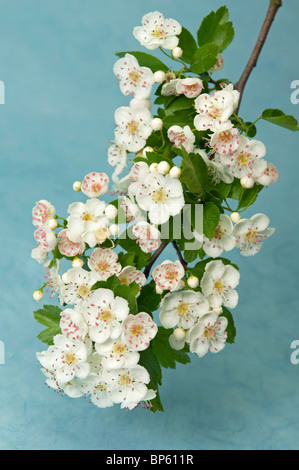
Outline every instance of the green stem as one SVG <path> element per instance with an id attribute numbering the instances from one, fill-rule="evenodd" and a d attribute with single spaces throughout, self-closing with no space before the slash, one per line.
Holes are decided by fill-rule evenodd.
<path id="1" fill-rule="evenodd" d="M 182 61 L 168 54 L 164 51 L 162 47 L 159 47 L 159 48 L 163 53 L 165 55 L 169 58 L 184 65 L 184 69 L 181 70 L 187 69 L 185 70 L 189 69 L 188 68 L 186 64 Z"/>

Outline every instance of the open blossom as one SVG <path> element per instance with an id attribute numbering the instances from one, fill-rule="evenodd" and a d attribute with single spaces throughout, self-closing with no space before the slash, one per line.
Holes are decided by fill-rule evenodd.
<path id="1" fill-rule="evenodd" d="M 110 388 L 103 378 L 101 373 L 94 375 L 90 374 L 86 379 L 80 381 L 80 382 L 77 386 L 81 395 L 86 395 L 90 396 L 90 402 L 99 408 L 105 408 L 113 406 L 113 402 L 109 395 Z"/>
<path id="2" fill-rule="evenodd" d="M 189 331 L 188 341 L 190 344 L 190 352 L 195 353 L 201 358 L 206 355 L 208 351 L 215 353 L 222 351 L 225 346 L 227 336 L 226 327 L 227 329 L 228 320 L 224 317 L 220 317 L 215 313 L 208 313 L 199 319 L 199 322 Z"/>
<path id="3" fill-rule="evenodd" d="M 266 153 L 266 147 L 262 142 L 255 140 L 251 140 L 246 137 L 241 135 L 240 138 L 240 144 L 236 152 L 231 155 L 221 155 L 222 163 L 226 165 L 230 173 L 236 178 L 251 177 L 255 178 L 261 176 L 264 172 L 268 164 L 263 159 Z"/>
<path id="4" fill-rule="evenodd" d="M 183 290 L 181 291 L 167 293 L 163 298 L 161 304 L 161 310 L 159 316 L 160 321 L 164 328 L 173 328 L 176 326 L 185 330 L 187 330 L 194 326 L 198 319 L 209 311 L 209 303 L 200 292 L 196 292 L 191 290 Z"/>
<path id="5" fill-rule="evenodd" d="M 115 175 L 119 175 L 127 165 L 127 152 L 124 146 L 114 143 L 113 143 L 109 146 L 108 151 L 108 162 L 110 166 L 115 168 L 114 173 Z"/>
<path id="6" fill-rule="evenodd" d="M 264 240 L 270 236 L 275 232 L 275 228 L 269 227 L 270 220 L 269 217 L 264 214 L 257 214 L 248 219 L 241 219 L 235 226 L 233 232 L 236 237 L 236 246 L 240 248 L 240 253 L 244 256 L 249 256 L 254 255 L 258 253 L 262 247 Z"/>
<path id="7" fill-rule="evenodd" d="M 32 217 L 33 225 L 38 228 L 45 227 L 49 228 L 48 225 L 49 221 L 55 217 L 56 216 L 56 212 L 55 208 L 51 203 L 46 200 L 41 200 L 37 202 L 32 211 Z"/>
<path id="8" fill-rule="evenodd" d="M 67 308 L 60 313 L 61 318 L 60 323 L 60 327 L 63 334 L 72 340 L 85 339 L 88 333 L 88 327 L 84 320 L 80 310 L 73 309 Z"/>
<path id="9" fill-rule="evenodd" d="M 222 181 L 229 184 L 233 182 L 234 176 L 230 173 L 229 173 L 228 169 L 222 162 L 220 155 L 216 153 L 210 156 L 207 155 L 206 152 L 201 149 L 195 149 L 194 152 L 195 154 L 199 154 L 205 162 L 208 168 L 208 172 L 215 185 Z"/>
<path id="10" fill-rule="evenodd" d="M 39 249 L 43 252 L 47 253 L 51 251 L 55 248 L 57 240 L 54 232 L 53 231 L 46 227 L 41 227 L 34 231 L 34 237 L 37 243 Z"/>
<path id="11" fill-rule="evenodd" d="M 113 71 L 116 77 L 120 79 L 120 88 L 121 92 L 125 95 L 133 94 L 136 98 L 141 99 L 148 98 L 151 92 L 152 86 L 154 83 L 154 76 L 152 71 L 147 67 L 140 67 L 138 62 L 136 58 L 132 55 L 127 53 L 123 58 L 121 58 L 114 64 Z"/>
<path id="12" fill-rule="evenodd" d="M 85 176 L 81 186 L 82 193 L 91 198 L 96 198 L 104 194 L 108 191 L 109 179 L 108 174 L 101 172 L 90 172 Z"/>
<path id="13" fill-rule="evenodd" d="M 118 274 L 121 270 L 121 265 L 118 261 L 118 256 L 113 250 L 109 249 L 96 248 L 92 253 L 88 261 L 88 265 L 91 270 L 96 272 L 100 280 L 107 280 L 111 275 Z"/>
<path id="14" fill-rule="evenodd" d="M 225 214 L 221 214 L 219 223 L 215 229 L 213 237 L 209 239 L 204 235 L 199 234 L 196 232 L 194 232 L 195 239 L 202 242 L 203 249 L 207 255 L 214 258 L 218 257 L 225 251 L 231 251 L 235 247 L 236 243 L 236 239 L 233 233 L 233 225 L 230 217 Z"/>
<path id="15" fill-rule="evenodd" d="M 169 260 L 165 260 L 165 261 L 158 265 L 153 271 L 152 276 L 156 284 L 160 289 L 164 290 L 168 290 L 172 291 L 179 290 L 181 285 L 181 281 L 185 274 L 185 270 L 180 261 L 173 262 Z"/>
<path id="16" fill-rule="evenodd" d="M 182 29 L 181 25 L 175 20 L 168 18 L 165 19 L 163 15 L 157 11 L 156 11 L 145 14 L 142 18 L 142 26 L 138 26 L 134 28 L 133 33 L 134 37 L 140 42 L 140 44 L 150 50 L 153 50 L 159 47 L 171 50 L 177 46 L 179 42 L 177 36 L 181 33 Z"/>
<path id="17" fill-rule="evenodd" d="M 91 291 L 91 287 L 100 279 L 96 272 L 92 271 L 88 271 L 80 267 L 79 267 L 69 269 L 63 276 L 64 286 L 61 290 L 61 295 L 63 299 L 66 304 L 77 305 L 88 297 Z"/>
<path id="18" fill-rule="evenodd" d="M 270 163 L 267 163 L 267 166 L 262 175 L 256 178 L 255 179 L 256 182 L 263 185 L 264 186 L 268 186 L 273 183 L 277 181 L 279 176 L 276 168 L 274 164 Z"/>
<path id="19" fill-rule="evenodd" d="M 188 98 L 196 98 L 201 92 L 203 88 L 203 83 L 201 79 L 195 78 L 187 77 L 189 78 L 181 79 L 179 80 L 176 85 L 176 90 L 178 94 L 183 94 Z"/>
<path id="20" fill-rule="evenodd" d="M 197 130 L 201 131 L 210 129 L 211 131 L 215 132 L 223 130 L 223 124 L 227 129 L 227 121 L 236 109 L 236 98 L 233 91 L 229 89 L 222 89 L 224 90 L 217 91 L 210 95 L 205 93 L 198 96 L 195 100 L 195 107 L 198 114 L 194 117 L 194 124 Z"/>
<path id="21" fill-rule="evenodd" d="M 138 162 L 136 163 L 135 163 L 130 171 L 129 176 L 131 183 L 128 188 L 128 192 L 130 197 L 132 198 L 136 194 L 138 190 L 140 190 L 142 184 L 146 178 L 150 173 L 148 164 L 145 162 Z"/>
<path id="22" fill-rule="evenodd" d="M 188 125 L 183 128 L 177 125 L 174 125 L 169 128 L 167 132 L 168 137 L 171 143 L 172 142 L 175 148 L 176 147 L 181 148 L 182 145 L 188 153 L 192 152 L 194 148 L 195 136 Z"/>
<path id="23" fill-rule="evenodd" d="M 207 263 L 204 274 L 200 283 L 201 289 L 204 295 L 208 300 L 212 308 L 220 307 L 222 304 L 229 308 L 235 308 L 238 302 L 238 294 L 235 288 L 239 283 L 240 275 L 237 269 L 230 265 L 225 265 L 220 259 Z"/>
<path id="24" fill-rule="evenodd" d="M 154 226 L 146 222 L 142 221 L 137 223 L 133 226 L 132 231 L 133 235 L 137 237 L 137 241 L 142 251 L 146 253 L 149 253 L 156 250 L 161 244 L 161 234 L 159 230 Z"/>
<path id="25" fill-rule="evenodd" d="M 90 367 L 87 361 L 88 351 L 84 342 L 80 340 L 73 340 L 62 334 L 59 334 L 54 337 L 54 345 L 49 347 L 47 351 L 37 355 L 38 360 L 44 368 L 53 372 L 58 382 L 65 383 L 71 381 L 74 377 L 85 378 L 89 373 Z"/>
<path id="26" fill-rule="evenodd" d="M 112 290 L 104 288 L 100 288 L 93 291 L 92 293 L 82 307 L 82 313 L 89 328 L 89 335 L 91 339 L 97 343 L 103 343 L 110 338 L 115 339 L 119 337 L 122 331 L 122 327 L 121 323 L 126 319 L 129 313 L 129 308 L 127 300 L 117 296 L 115 298 Z"/>
<path id="27" fill-rule="evenodd" d="M 114 117 L 116 125 L 115 132 L 115 140 L 118 145 L 123 145 L 126 150 L 130 152 L 137 152 L 143 148 L 146 144 L 146 141 L 152 132 L 151 121 L 152 123 L 152 117 L 150 111 L 146 108 L 143 109 L 139 108 L 134 108 L 126 106 L 123 106 L 116 109 Z"/>
<path id="28" fill-rule="evenodd" d="M 182 80 L 180 79 L 173 79 L 163 84 L 161 91 L 161 94 L 164 96 L 168 96 L 177 95 L 179 94 L 177 90 L 177 84 Z"/>
<path id="29" fill-rule="evenodd" d="M 133 351 L 129 349 L 127 345 L 120 337 L 113 339 L 109 339 L 105 342 L 100 344 L 98 343 L 95 344 L 95 348 L 97 352 L 101 357 L 101 363 L 104 368 L 109 369 L 117 369 L 125 367 L 130 367 L 135 366 L 139 362 L 140 356 L 138 352 Z"/>
<path id="30" fill-rule="evenodd" d="M 148 212 L 149 221 L 153 224 L 162 224 L 168 221 L 170 217 L 179 214 L 184 205 L 184 199 L 182 186 L 179 180 L 172 178 L 169 174 L 163 175 L 159 174 L 158 171 L 154 171 L 147 176 L 137 192 L 135 197 L 138 205 L 144 210 Z"/>
<path id="31" fill-rule="evenodd" d="M 237 151 L 240 144 L 240 135 L 238 129 L 234 128 L 228 128 L 227 130 L 223 130 L 219 132 L 216 132 L 211 135 L 210 144 L 211 148 L 217 153 L 226 155 L 229 154 L 233 154 Z"/>
<path id="32" fill-rule="evenodd" d="M 122 270 L 118 275 L 119 281 L 120 279 L 121 284 L 129 286 L 132 282 L 136 282 L 139 286 L 141 288 L 146 282 L 146 278 L 144 274 L 133 266 L 127 266 L 122 269 Z"/>
<path id="33" fill-rule="evenodd" d="M 144 312 L 141 312 L 136 315 L 131 314 L 124 320 L 123 325 L 122 337 L 127 346 L 129 350 L 138 351 L 142 351 L 148 348 L 151 340 L 155 337 L 158 331 L 158 328 L 156 324 L 152 319 L 150 315 Z"/>
<path id="34" fill-rule="evenodd" d="M 81 238 L 78 242 L 74 242 L 68 238 L 68 230 L 66 229 L 62 229 L 58 234 L 58 248 L 60 252 L 68 257 L 73 257 L 84 252 L 86 247 L 85 244 Z"/>
<path id="35" fill-rule="evenodd" d="M 60 303 L 62 306 L 63 304 L 63 299 L 62 292 L 64 285 L 64 283 L 59 273 L 60 269 L 60 262 L 56 259 L 52 264 L 51 262 L 51 267 L 47 266 L 45 266 L 46 270 L 46 274 L 44 277 L 46 281 L 47 287 L 48 285 L 47 290 L 50 290 L 50 295 L 51 299 L 57 292 Z"/>

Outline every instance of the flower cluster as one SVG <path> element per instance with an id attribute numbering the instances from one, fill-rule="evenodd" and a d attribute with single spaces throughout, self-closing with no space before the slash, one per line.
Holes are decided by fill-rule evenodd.
<path id="1" fill-rule="evenodd" d="M 189 353 L 195 353 L 199 358 L 222 351 L 227 343 L 234 343 L 236 329 L 231 311 L 238 303 L 239 268 L 221 254 L 237 248 L 242 256 L 255 255 L 260 251 L 264 241 L 275 232 L 267 215 L 258 213 L 249 218 L 241 218 L 241 213 L 253 204 L 262 189 L 278 180 L 278 174 L 274 165 L 265 160 L 266 150 L 264 143 L 255 139 L 256 130 L 255 123 L 245 123 L 238 115 L 240 94 L 228 80 L 210 78 L 225 66 L 222 53 L 233 37 L 232 23 L 225 23 L 228 13 L 225 6 L 220 8 L 217 43 L 201 41 L 202 26 L 198 31 L 198 46 L 191 34 L 174 19 L 166 18 L 159 12 L 151 12 L 142 17 L 142 26 L 134 27 L 133 36 L 148 50 L 160 49 L 175 65 L 170 67 L 148 53 L 130 52 L 119 53 L 113 68 L 121 94 L 130 97 L 129 105 L 116 108 L 114 137 L 108 149 L 108 162 L 113 169 L 111 194 L 119 194 L 118 198 L 107 203 L 101 199 L 108 192 L 110 179 L 105 172 L 92 172 L 73 184 L 73 190 L 88 198 L 68 205 L 66 218 L 58 216 L 55 208 L 49 201 L 39 200 L 32 211 L 37 247 L 32 250 L 32 257 L 46 268 L 45 282 L 34 294 L 34 300 L 41 301 L 44 290 L 50 291 L 50 298 L 57 294 L 60 306 L 48 305 L 34 313 L 37 321 L 48 328 L 38 336 L 49 348 L 37 354 L 47 385 L 73 398 L 89 396 L 92 403 L 99 407 L 107 407 L 116 404 L 131 410 L 140 404 L 155 411 L 164 411 L 158 391 L 162 378 L 162 367 L 174 367 L 177 362 L 190 362 Z M 175 249 L 176 259 L 157 261 L 167 244 Z M 201 208 L 199 220 L 193 215 Z M 64 269 L 64 263 L 71 263 L 71 267 Z"/>

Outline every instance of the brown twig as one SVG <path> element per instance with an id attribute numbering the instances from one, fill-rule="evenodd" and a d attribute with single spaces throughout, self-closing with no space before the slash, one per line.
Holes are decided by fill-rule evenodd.
<path id="1" fill-rule="evenodd" d="M 258 59 L 264 44 L 273 21 L 278 10 L 282 5 L 282 0 L 270 0 L 270 2 L 266 16 L 259 35 L 256 44 L 254 48 L 247 64 L 238 82 L 236 83 L 234 88 L 240 92 L 240 96 L 238 109 L 236 111 L 237 115 L 239 109 L 245 86 L 253 69 L 257 64 Z"/>
<path id="2" fill-rule="evenodd" d="M 180 261 L 185 270 L 186 270 L 188 264 L 184 259 L 180 250 L 176 242 L 177 241 L 172 241 L 172 245 L 173 245 L 176 251 Z"/>
<path id="3" fill-rule="evenodd" d="M 162 242 L 158 249 L 155 251 L 149 260 L 148 264 L 147 265 L 144 270 L 144 275 L 148 278 L 151 268 L 157 259 L 168 244 L 168 242 Z"/>

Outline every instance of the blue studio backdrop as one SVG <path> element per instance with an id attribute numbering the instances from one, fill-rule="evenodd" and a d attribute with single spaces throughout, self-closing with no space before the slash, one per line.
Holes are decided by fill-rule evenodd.
<path id="1" fill-rule="evenodd" d="M 91 171 L 104 171 L 111 175 L 112 171 L 107 162 L 107 149 L 113 136 L 115 108 L 128 103 L 128 99 L 120 93 L 112 68 L 116 59 L 115 52 L 123 50 L 144 50 L 132 35 L 133 27 L 139 25 L 144 14 L 156 10 L 178 21 L 195 34 L 202 18 L 226 3 L 235 28 L 235 39 L 224 54 L 225 65 L 220 75 L 236 82 L 244 68 L 255 43 L 268 6 L 268 0 L 239 1 L 167 0 L 116 0 L 109 2 L 92 0 L 0 0 L 0 79 L 5 86 L 5 104 L 0 105 L 1 282 L 0 339 L 6 356 L 0 365 L 0 449 L 103 449 L 107 450 L 138 449 L 299 449 L 298 417 L 299 413 L 299 366 L 291 362 L 291 343 L 299 338 L 298 275 L 298 134 L 265 122 L 259 122 L 257 138 L 265 143 L 269 160 L 277 166 L 280 177 L 278 182 L 263 191 L 248 215 L 260 212 L 267 213 L 276 232 L 264 245 L 256 257 L 242 258 L 236 250 L 231 257 L 240 265 L 239 305 L 234 312 L 237 333 L 235 345 L 228 345 L 220 355 L 208 355 L 200 360 L 193 356 L 190 364 L 163 371 L 163 383 L 160 392 L 165 412 L 155 414 L 141 408 L 128 412 L 118 407 L 99 409 L 83 399 L 74 400 L 59 395 L 46 387 L 35 353 L 47 348 L 36 337 L 42 328 L 34 319 L 32 312 L 38 308 L 31 293 L 42 284 L 42 267 L 31 258 L 31 251 L 35 244 L 31 214 L 33 205 L 40 199 L 51 200 L 59 215 L 66 216 L 67 205 L 82 197 L 72 191 L 72 183 Z M 257 65 L 245 89 L 240 114 L 246 121 L 254 121 L 265 108 L 278 108 L 299 118 L 299 105 L 291 103 L 291 83 L 299 78 L 298 61 L 298 26 L 299 4 L 297 0 L 285 0 L 276 17 Z M 169 248 L 164 257 L 175 255 Z"/>

